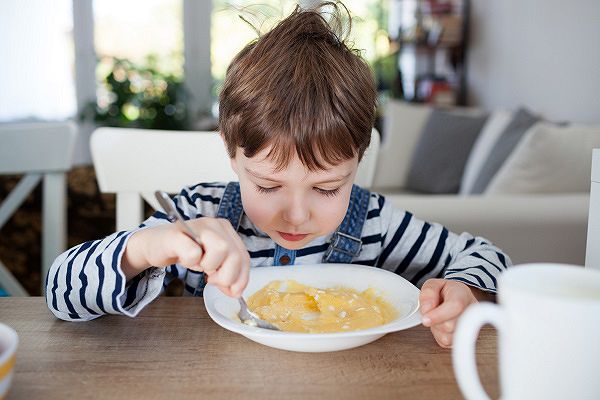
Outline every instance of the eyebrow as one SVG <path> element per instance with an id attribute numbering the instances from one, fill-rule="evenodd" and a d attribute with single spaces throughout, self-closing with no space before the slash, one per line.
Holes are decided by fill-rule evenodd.
<path id="1" fill-rule="evenodd" d="M 332 177 L 331 179 L 327 179 L 323 181 L 315 182 L 315 184 L 317 184 L 334 183 L 339 182 L 345 179 L 351 175 L 351 172 L 348 173 L 344 175 L 340 175 L 336 177 Z M 255 177 L 264 180 L 270 181 L 276 183 L 281 183 L 281 182 L 277 180 L 267 176 L 264 176 L 256 172 L 249 169 L 249 168 L 245 167 L 246 172 Z"/>

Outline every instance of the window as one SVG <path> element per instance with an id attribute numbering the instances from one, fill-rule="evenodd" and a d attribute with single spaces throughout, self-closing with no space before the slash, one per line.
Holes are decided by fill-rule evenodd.
<path id="1" fill-rule="evenodd" d="M 162 72 L 179 76 L 183 76 L 183 43 L 182 0 L 95 0 L 94 5 L 95 45 L 96 53 L 100 61 L 99 72 L 103 72 L 103 60 L 114 57 L 119 58 L 125 58 L 139 65 L 148 66 L 148 63 L 156 63 L 156 68 Z"/>
<path id="2" fill-rule="evenodd" d="M 244 22 L 240 16 L 259 29 L 263 21 L 266 25 L 261 26 L 263 30 L 271 24 L 280 20 L 294 9 L 297 3 L 293 0 L 263 0 L 259 2 L 248 0 L 239 0 L 235 1 L 225 0 L 213 0 L 213 9 L 211 21 L 211 68 L 216 90 L 213 90 L 213 94 L 216 98 L 218 88 L 225 77 L 227 67 L 236 54 L 249 42 L 257 38 L 257 34 L 250 25 Z"/>
<path id="3" fill-rule="evenodd" d="M 71 0 L 30 0 L 26 1 L 14 0 L 4 0 L 2 4 L 2 11 L 0 15 L 0 41 L 0 104 L 0 121 L 31 120 L 35 119 L 46 120 L 63 120 L 75 115 L 76 109 L 72 28 L 72 15 Z"/>
<path id="4" fill-rule="evenodd" d="M 94 4 L 94 36 L 96 53 L 99 60 L 96 72 L 98 82 L 97 97 L 97 107 L 86 107 L 86 113 L 94 109 L 94 120 L 107 125 L 145 128 L 182 129 L 187 128 L 187 93 L 183 84 L 184 57 L 183 24 L 182 16 L 183 8 L 182 0 L 96 0 Z"/>
<path id="5" fill-rule="evenodd" d="M 292 11 L 298 2 L 291 0 L 265 0 L 258 2 L 247 0 L 228 1 L 224 0 L 213 0 L 213 7 L 211 37 L 211 58 L 213 79 L 216 85 L 212 95 L 216 98 L 219 87 L 225 76 L 227 67 L 235 55 L 249 42 L 257 37 L 254 30 L 240 19 L 239 15 L 243 16 L 257 27 L 267 17 L 266 25 L 260 31 L 265 31 Z M 351 45 L 355 48 L 362 50 L 362 56 L 372 64 L 381 54 L 386 54 L 388 50 L 387 45 L 386 17 L 384 4 L 384 0 L 345 0 L 344 3 L 348 8 L 353 18 L 352 29 L 349 39 Z M 301 4 L 311 4 L 315 2 L 304 0 Z"/>

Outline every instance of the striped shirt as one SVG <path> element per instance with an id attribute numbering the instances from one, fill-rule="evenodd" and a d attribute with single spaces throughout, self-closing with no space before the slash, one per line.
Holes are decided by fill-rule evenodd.
<path id="1" fill-rule="evenodd" d="M 498 275 L 511 264 L 509 257 L 487 240 L 467 233 L 455 234 L 439 224 L 422 221 L 409 212 L 395 208 L 380 194 L 371 192 L 367 216 L 362 231 L 362 248 L 352 262 L 395 272 L 419 287 L 429 278 L 443 278 L 459 281 L 487 292 L 496 293 Z M 66 320 L 90 320 L 105 314 L 120 314 L 135 316 L 148 304 L 162 293 L 167 285 L 174 279 L 184 280 L 184 295 L 191 295 L 203 280 L 203 273 L 190 270 L 181 265 L 172 265 L 165 268 L 151 267 L 127 282 L 120 266 L 122 256 L 128 240 L 135 231 L 169 222 L 163 213 L 157 212 L 136 229 L 118 232 L 99 240 L 85 242 L 66 251 L 55 260 L 48 273 L 46 284 L 46 300 L 49 308 L 58 318 Z M 174 199 L 178 211 L 187 219 L 215 216 L 226 185 L 218 183 L 204 183 L 183 189 Z M 257 227 L 244 214 L 237 232 L 248 249 L 252 267 L 269 266 L 274 264 L 275 242 Z M 320 264 L 330 242 L 331 234 L 314 239 L 305 247 L 297 250 L 294 265 Z"/>

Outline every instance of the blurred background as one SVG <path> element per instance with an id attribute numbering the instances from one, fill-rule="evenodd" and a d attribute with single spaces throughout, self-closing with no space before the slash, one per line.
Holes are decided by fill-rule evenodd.
<path id="1" fill-rule="evenodd" d="M 177 130 L 216 130 L 217 97 L 229 62 L 244 45 L 256 38 L 256 32 L 242 17 L 263 32 L 299 5 L 309 7 L 319 1 L 263 0 L 259 2 L 242 0 L 3 0 L 0 6 L 0 124 L 43 121 L 73 121 L 79 127 L 72 168 L 68 173 L 68 246 L 114 232 L 114 195 L 99 193 L 91 163 L 89 136 L 97 126 L 107 126 Z M 380 104 L 376 126 L 384 139 L 390 134 L 385 123 L 387 106 L 390 101 L 447 108 L 466 106 L 488 111 L 526 107 L 547 120 L 592 124 L 600 122 L 600 45 L 600 2 L 593 0 L 560 1 L 556 0 L 345 0 L 345 4 L 354 18 L 350 40 L 372 67 L 379 92 Z M 40 216 L 41 193 L 38 187 L 0 230 L 0 258 L 31 294 L 40 294 Z M 11 174 L 0 176 L 0 201 L 5 199 L 21 178 Z M 0 139 L 0 146 L 11 146 Z"/>

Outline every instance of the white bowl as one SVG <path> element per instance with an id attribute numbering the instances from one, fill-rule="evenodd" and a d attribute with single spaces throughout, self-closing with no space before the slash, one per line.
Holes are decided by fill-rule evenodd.
<path id="1" fill-rule="evenodd" d="M 272 281 L 293 279 L 303 284 L 320 288 L 343 286 L 361 291 L 371 288 L 377 289 L 381 296 L 399 311 L 398 317 L 387 324 L 367 329 L 347 332 L 325 333 L 302 333 L 275 331 L 249 326 L 240 322 L 237 316 L 239 309 L 238 300 L 225 295 L 213 285 L 207 285 L 204 291 L 204 302 L 210 317 L 219 325 L 229 330 L 240 334 L 256 342 L 272 347 L 287 350 L 305 352 L 321 352 L 342 350 L 360 346 L 378 339 L 387 333 L 410 328 L 421 323 L 421 317 L 419 311 L 419 289 L 397 274 L 381 269 L 367 266 L 346 264 L 316 264 L 316 265 L 256 267 L 251 269 L 249 283 L 243 294 L 246 299 Z"/>
<path id="2" fill-rule="evenodd" d="M 4 399 L 7 394 L 10 387 L 14 371 L 14 367 L 16 360 L 16 355 L 19 339 L 17 332 L 12 328 L 0 322 L 0 399 Z"/>

